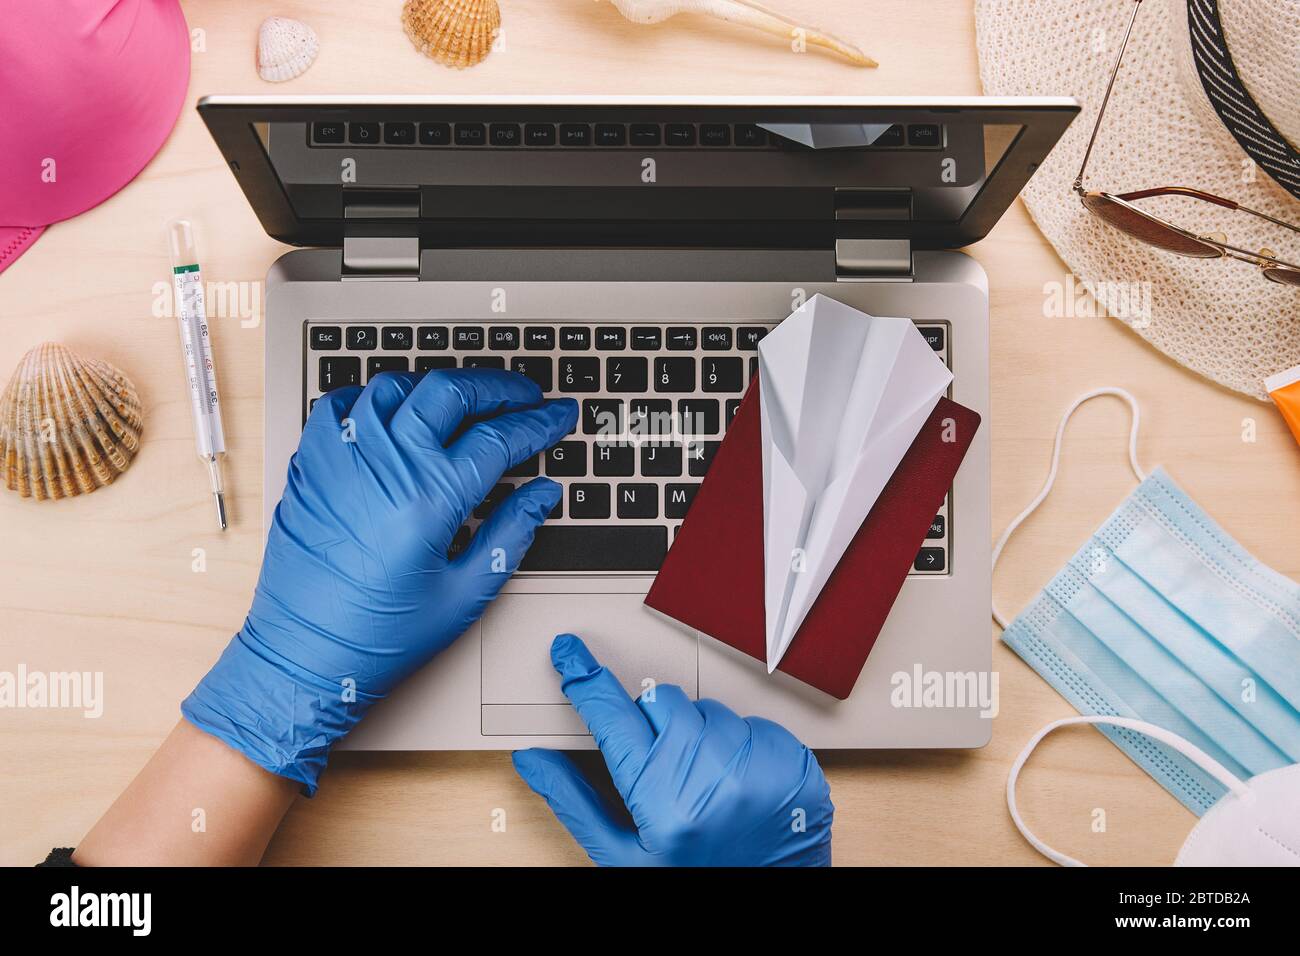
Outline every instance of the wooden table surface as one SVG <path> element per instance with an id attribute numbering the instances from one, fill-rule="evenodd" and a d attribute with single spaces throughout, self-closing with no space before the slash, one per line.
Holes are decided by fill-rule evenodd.
<path id="1" fill-rule="evenodd" d="M 203 471 L 196 462 L 174 322 L 154 315 L 155 284 L 168 277 L 162 225 L 172 215 L 189 215 L 203 232 L 202 261 L 209 281 L 259 283 L 284 248 L 264 234 L 193 109 L 187 107 L 160 155 L 126 190 L 73 221 L 55 226 L 0 279 L 0 376 L 37 342 L 54 339 L 119 365 L 136 381 L 146 405 L 145 444 L 130 471 L 116 485 L 86 498 L 36 504 L 0 489 L 0 669 L 103 671 L 107 705 L 98 720 L 67 710 L 0 710 L 0 864 L 32 864 L 54 845 L 75 844 L 137 771 L 177 719 L 178 705 L 242 622 L 258 572 L 261 548 L 262 330 L 253 322 L 218 320 L 214 334 L 230 447 L 233 529 L 215 533 Z M 451 71 L 417 54 L 399 27 L 401 0 L 255 3 L 244 0 L 185 0 L 184 12 L 206 47 L 194 55 L 189 101 L 205 94 L 457 93 L 978 95 L 973 13 L 965 0 L 772 0 L 858 42 L 882 64 L 862 71 L 820 54 L 794 55 L 778 40 L 690 17 L 648 29 L 626 23 L 608 4 L 586 0 L 503 0 L 505 47 L 472 71 Z M 969 250 L 989 272 L 992 300 L 993 525 L 998 530 L 1034 495 L 1044 477 L 1058 415 L 1077 393 L 1106 383 L 1128 387 L 1143 405 L 1142 463 L 1163 463 L 1188 491 L 1263 561 L 1300 578 L 1300 521 L 1300 452 L 1272 408 L 1224 391 L 1173 364 L 1111 319 L 1043 317 L 1044 283 L 1063 282 L 1068 271 L 1017 204 L 986 240 Z M 506 753 L 339 754 L 318 797 L 297 802 L 270 848 L 266 862 L 278 864 L 577 864 L 586 857 L 513 772 Z M 1012 653 L 995 645 L 1002 697 L 990 745 L 972 752 L 828 752 L 821 755 L 836 803 L 834 854 L 839 864 L 1035 864 L 1043 861 L 1012 828 L 1003 789 L 1009 765 L 1033 731 L 1073 709 Z M 1027 818 L 1043 837 L 1071 854 L 1099 864 L 1168 863 L 1195 819 L 1093 729 L 1072 729 L 1045 742 L 1019 788 Z M 1127 410 L 1107 398 L 1084 407 L 1071 428 L 1057 490 L 1010 548 L 994 587 L 1007 609 L 1018 609 L 1133 487 L 1125 456 Z M 254 70 L 258 22 L 269 13 L 300 18 L 317 29 L 323 50 L 307 74 L 285 85 L 264 84 Z M 1106 810 L 1106 832 L 1092 832 L 1095 807 Z M 191 570 L 196 547 L 206 550 L 206 573 Z M 491 828 L 497 808 L 507 811 L 505 833 Z M 1256 422 L 1257 441 L 1242 441 L 1247 419 Z"/>

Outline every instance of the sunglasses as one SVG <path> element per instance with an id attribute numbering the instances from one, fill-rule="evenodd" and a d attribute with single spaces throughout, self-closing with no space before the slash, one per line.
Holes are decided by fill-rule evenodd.
<path id="1" fill-rule="evenodd" d="M 1300 265 L 1279 259 L 1271 249 L 1263 248 L 1254 252 L 1230 244 L 1223 233 L 1201 234 L 1178 226 L 1135 205 L 1137 201 L 1156 197 L 1171 196 L 1188 198 L 1251 215 L 1300 234 L 1300 227 L 1241 205 L 1235 201 L 1185 186 L 1167 186 L 1117 194 L 1083 189 L 1083 178 L 1142 0 L 1136 0 L 1080 169 L 1072 188 L 1088 211 L 1108 225 L 1143 243 L 1165 251 L 1192 258 L 1231 258 L 1258 266 L 1266 279 L 1287 286 L 1300 287 Z"/>

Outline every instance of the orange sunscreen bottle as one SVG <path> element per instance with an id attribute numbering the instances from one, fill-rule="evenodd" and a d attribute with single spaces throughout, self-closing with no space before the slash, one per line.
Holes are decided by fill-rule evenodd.
<path id="1" fill-rule="evenodd" d="M 1300 443 L 1300 365 L 1268 377 L 1265 381 L 1265 388 L 1275 403 L 1296 440 Z"/>

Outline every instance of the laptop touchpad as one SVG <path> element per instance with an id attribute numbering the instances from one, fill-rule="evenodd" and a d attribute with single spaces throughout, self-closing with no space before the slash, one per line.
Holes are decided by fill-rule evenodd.
<path id="1" fill-rule="evenodd" d="M 503 594 L 490 605 L 482 620 L 483 705 L 545 705 L 548 713 L 558 704 L 566 704 L 558 675 L 551 664 L 550 647 L 555 634 L 572 633 L 582 638 L 599 662 L 614 672 L 631 695 L 639 694 L 650 682 L 678 684 L 693 698 L 697 696 L 697 634 L 645 608 L 639 594 Z M 520 726 L 507 732 L 524 734 L 549 732 L 529 719 L 530 707 L 510 707 L 508 713 L 518 716 Z"/>

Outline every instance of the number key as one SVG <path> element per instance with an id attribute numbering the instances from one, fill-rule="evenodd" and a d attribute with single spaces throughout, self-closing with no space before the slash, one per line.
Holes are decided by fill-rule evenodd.
<path id="1" fill-rule="evenodd" d="M 688 357 L 675 358 L 661 357 L 654 360 L 654 387 L 656 392 L 687 392 L 695 390 L 695 359 Z"/>
<path id="2" fill-rule="evenodd" d="M 606 386 L 609 392 L 643 392 L 647 390 L 648 363 L 646 357 L 611 357 L 606 359 Z"/>
<path id="3" fill-rule="evenodd" d="M 563 392 L 593 392 L 599 390 L 600 379 L 599 366 L 599 359 L 595 357 L 587 358 L 561 358 L 559 365 L 559 390 Z"/>

